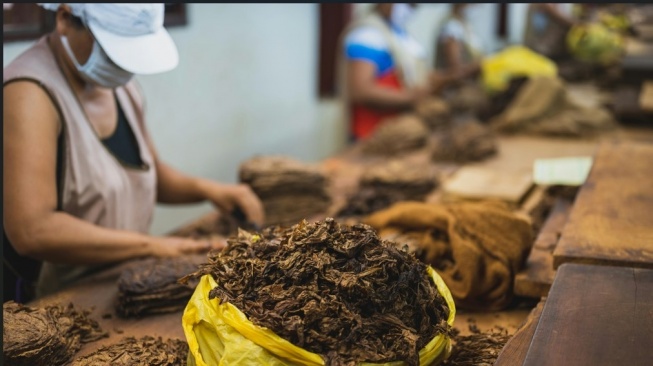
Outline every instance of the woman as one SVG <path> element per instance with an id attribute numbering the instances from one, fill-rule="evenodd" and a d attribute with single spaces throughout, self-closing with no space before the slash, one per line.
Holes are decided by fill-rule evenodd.
<path id="1" fill-rule="evenodd" d="M 568 3 L 532 3 L 528 5 L 526 26 L 524 37 L 524 45 L 541 54 L 555 61 L 565 59 L 568 55 L 566 44 L 566 36 L 569 30 L 577 21 L 572 15 L 572 4 Z"/>
<path id="2" fill-rule="evenodd" d="M 444 19 L 437 38 L 435 65 L 436 70 L 444 72 L 450 75 L 456 75 L 460 80 L 471 79 L 480 71 L 480 63 L 483 53 L 482 43 L 472 28 L 468 21 L 467 13 L 471 8 L 471 4 L 461 3 L 453 3 L 451 14 Z"/>
<path id="3" fill-rule="evenodd" d="M 159 159 L 146 128 L 142 95 L 133 78 L 133 74 L 150 74 L 172 70 L 178 63 L 177 49 L 163 25 L 164 4 L 40 4 L 56 13 L 56 27 L 8 65 L 3 71 L 4 177 L 4 254 L 3 263 L 5 300 L 12 299 L 23 301 L 55 291 L 104 265 L 146 256 L 167 257 L 207 250 L 212 246 L 206 242 L 179 238 L 149 236 L 148 232 L 156 202 L 173 204 L 209 201 L 226 213 L 239 207 L 252 223 L 263 224 L 263 209 L 260 201 L 247 186 L 223 184 L 182 174 Z"/>
<path id="4" fill-rule="evenodd" d="M 341 95 L 347 108 L 350 121 L 350 133 L 353 140 L 369 137 L 383 119 L 393 116 L 400 112 L 411 109 L 426 97 L 436 92 L 444 81 L 443 77 L 429 71 L 426 66 L 424 48 L 407 32 L 406 26 L 414 13 L 417 4 L 395 3 L 383 3 L 373 5 L 370 12 L 359 20 L 354 22 L 345 30 L 340 65 L 340 81 Z"/>

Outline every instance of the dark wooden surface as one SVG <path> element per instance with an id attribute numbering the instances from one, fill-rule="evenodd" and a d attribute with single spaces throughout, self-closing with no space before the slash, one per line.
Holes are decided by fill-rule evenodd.
<path id="1" fill-rule="evenodd" d="M 544 298 L 532 310 L 524 322 L 509 341 L 505 345 L 495 362 L 494 366 L 511 366 L 522 365 L 524 361 L 540 318 L 544 306 L 545 300 Z"/>
<path id="2" fill-rule="evenodd" d="M 116 282 L 125 264 L 93 276 L 57 293 L 40 299 L 29 304 L 36 306 L 71 302 L 79 308 L 94 308 L 90 316 L 98 320 L 102 327 L 110 333 L 109 338 L 85 345 L 75 357 L 86 355 L 102 346 L 113 343 L 126 336 L 138 337 L 146 335 L 185 339 L 181 323 L 182 311 L 163 315 L 155 315 L 137 319 L 122 319 L 116 316 L 114 309 L 118 291 Z M 598 141 L 577 141 L 566 139 L 525 137 L 499 137 L 500 151 L 498 156 L 477 165 L 513 172 L 522 172 L 529 171 L 535 158 L 584 155 L 588 154 L 595 150 Z M 331 188 L 336 196 L 336 203 L 344 203 L 345 196 L 355 190 L 358 178 L 364 167 L 377 162 L 382 162 L 383 158 L 368 158 L 362 157 L 355 146 L 320 163 L 333 179 Z M 498 325 L 508 329 L 511 335 L 524 321 L 532 308 L 518 307 L 490 313 L 458 312 L 454 326 L 464 334 L 468 331 L 469 325 L 474 324 L 482 331 L 486 331 Z M 203 216 L 171 232 L 184 233 L 209 220 L 215 220 L 218 214 L 214 212 Z M 457 169 L 455 165 L 434 164 L 444 182 Z M 428 162 L 428 152 L 418 151 L 404 157 L 409 161 L 419 164 Z M 428 199 L 431 202 L 438 202 L 440 190 L 436 189 Z M 111 314 L 110 318 L 102 318 L 106 314 Z"/>
<path id="3" fill-rule="evenodd" d="M 563 263 L 569 262 L 653 268 L 653 156 L 653 144 L 629 141 L 625 142 L 607 142 L 602 144 L 594 159 L 593 166 L 586 182 L 581 188 L 559 242 L 554 251 L 554 264 L 556 268 Z"/>
<path id="4" fill-rule="evenodd" d="M 553 265 L 553 252 L 557 244 L 563 229 L 566 223 L 573 203 L 568 199 L 560 197 L 556 200 L 546 221 L 542 227 L 534 243 L 526 262 L 525 268 L 517 274 L 515 278 L 514 291 L 516 295 L 535 298 L 546 296 L 555 277 L 555 271 Z"/>
<path id="5" fill-rule="evenodd" d="M 653 360 L 653 270 L 637 268 L 599 266 L 568 263 L 563 265 L 558 269 L 554 283 L 548 296 L 523 365 L 528 366 L 588 366 L 613 365 L 646 366 L 651 365 Z"/>

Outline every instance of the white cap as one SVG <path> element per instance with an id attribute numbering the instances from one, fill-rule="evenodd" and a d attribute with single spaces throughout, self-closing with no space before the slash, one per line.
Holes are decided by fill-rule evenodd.
<path id="1" fill-rule="evenodd" d="M 125 70 L 137 74 L 153 74 L 173 70 L 178 64 L 179 58 L 177 48 L 169 34 L 163 26 L 164 16 L 164 3 L 65 3 L 71 8 L 71 12 L 85 23 L 92 33 L 99 44 L 113 62 Z M 38 3 L 46 9 L 56 11 L 61 3 Z"/>

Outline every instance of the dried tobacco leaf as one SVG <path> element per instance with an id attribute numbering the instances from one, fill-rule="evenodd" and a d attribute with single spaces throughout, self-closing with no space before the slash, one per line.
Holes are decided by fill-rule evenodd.
<path id="1" fill-rule="evenodd" d="M 429 129 L 419 116 L 411 114 L 405 114 L 383 121 L 369 137 L 361 141 L 361 152 L 365 154 L 374 155 L 393 155 L 413 151 L 426 145 L 429 133 Z"/>
<path id="2" fill-rule="evenodd" d="M 192 295 L 196 283 L 188 284 L 177 283 L 179 279 L 195 271 L 200 263 L 206 262 L 206 257 L 202 255 L 173 258 L 150 258 L 133 262 L 121 274 L 117 282 L 119 291 L 116 309 L 119 316 L 126 317 L 141 316 L 179 311 L 183 309 Z"/>
<path id="3" fill-rule="evenodd" d="M 346 205 L 334 215 L 338 218 L 357 216 L 363 216 L 386 208 L 397 202 L 408 200 L 423 201 L 430 192 L 436 188 L 439 182 L 436 174 L 432 167 L 420 164 L 416 164 L 400 159 L 394 159 L 387 162 L 370 166 L 363 173 L 360 180 L 358 191 L 348 197 Z"/>
<path id="4" fill-rule="evenodd" d="M 219 285 L 210 291 L 209 297 L 232 303 L 257 325 L 268 328 L 291 343 L 322 356 L 327 365 L 353 365 L 361 361 L 374 362 L 404 361 L 409 365 L 417 365 L 419 361 L 418 353 L 437 333 L 448 332 L 448 307 L 427 273 L 426 266 L 404 250 L 397 249 L 394 243 L 380 240 L 372 228 L 361 224 L 350 226 L 339 224 L 330 218 L 310 224 L 305 220 L 290 228 L 270 227 L 256 235 L 242 230 L 237 237 L 231 237 L 225 251 L 211 253 L 208 264 L 202 265 L 192 277 L 196 278 L 206 274 L 211 274 Z"/>
<path id="5" fill-rule="evenodd" d="M 239 170 L 239 178 L 240 182 L 248 184 L 262 201 L 265 211 L 267 225 L 293 224 L 306 217 L 326 212 L 331 203 L 331 198 L 327 190 L 329 181 L 326 175 L 315 165 L 301 162 L 291 158 L 282 156 L 258 156 L 241 163 Z"/>
<path id="6" fill-rule="evenodd" d="M 92 366 L 101 365 L 124 366 L 172 366 L 185 365 L 188 354 L 188 346 L 186 342 L 178 339 L 168 339 L 164 342 L 161 337 L 156 338 L 149 336 L 145 336 L 139 339 L 132 337 L 127 337 L 112 345 L 103 347 L 92 353 L 86 356 L 77 358 L 70 366 Z"/>
<path id="7" fill-rule="evenodd" d="M 402 195 L 404 200 L 422 200 L 439 185 L 439 181 L 435 172 L 430 166 L 420 164 L 416 164 L 400 159 L 394 159 L 382 164 L 373 165 L 366 169 L 361 176 L 360 183 L 360 187 L 370 187 L 379 190 L 390 191 Z"/>
<path id="8" fill-rule="evenodd" d="M 442 363 L 442 366 L 493 366 L 499 354 L 511 336 L 508 334 L 507 330 L 499 326 L 486 332 L 481 332 L 473 323 L 470 328 L 473 334 L 462 337 L 457 329 L 452 336 L 453 346 L 452 352 L 448 359 Z"/>
<path id="9" fill-rule="evenodd" d="M 89 318 L 90 311 L 86 310 L 81 311 L 74 308 L 71 303 L 67 306 L 55 305 L 42 308 L 34 308 L 10 301 L 3 304 L 3 365 L 65 365 L 82 345 L 108 336 L 107 332 L 103 331 L 95 320 Z"/>
<path id="10" fill-rule="evenodd" d="M 467 119 L 455 124 L 450 128 L 443 131 L 436 137 L 431 157 L 435 161 L 447 161 L 461 163 L 483 160 L 496 154 L 498 150 L 498 144 L 496 136 L 491 130 L 474 119 Z"/>

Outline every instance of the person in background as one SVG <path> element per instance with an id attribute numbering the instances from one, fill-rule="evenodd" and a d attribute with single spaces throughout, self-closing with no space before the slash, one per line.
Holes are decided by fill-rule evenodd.
<path id="1" fill-rule="evenodd" d="M 351 139 L 355 141 L 366 138 L 372 133 L 382 120 L 413 108 L 417 104 L 429 96 L 438 92 L 448 81 L 446 76 L 434 72 L 427 67 L 425 50 L 414 37 L 407 32 L 407 25 L 414 15 L 417 4 L 399 3 L 379 3 L 371 6 L 371 11 L 358 20 L 349 25 L 344 32 L 339 63 L 339 82 L 340 94 L 347 109 Z"/>
<path id="2" fill-rule="evenodd" d="M 121 261 L 149 256 L 170 257 L 218 248 L 225 244 L 148 234 L 156 202 L 176 204 L 210 201 L 225 214 L 240 209 L 250 221 L 260 225 L 265 221 L 263 207 L 258 197 L 245 185 L 224 184 L 183 174 L 160 159 L 147 129 L 143 95 L 133 76 L 137 74 L 153 74 L 172 70 L 178 63 L 178 54 L 174 42 L 163 26 L 164 4 L 48 3 L 39 5 L 56 12 L 56 28 L 40 39 L 3 69 L 4 195 L 3 248 L 4 300 L 24 302 L 57 290 L 99 269 Z"/>
<path id="3" fill-rule="evenodd" d="M 472 79 L 480 72 L 480 62 L 484 53 L 482 43 L 470 24 L 468 13 L 474 4 L 460 3 L 452 3 L 451 12 L 443 21 L 436 39 L 435 69 L 444 72 L 449 75 L 455 75 L 461 80 L 467 80 Z"/>
<path id="4" fill-rule="evenodd" d="M 527 16 L 524 38 L 524 45 L 537 52 L 555 61 L 563 60 L 569 56 L 566 45 L 566 35 L 573 25 L 577 24 L 578 20 L 572 14 L 573 4 L 569 3 L 532 3 L 528 5 Z"/>

